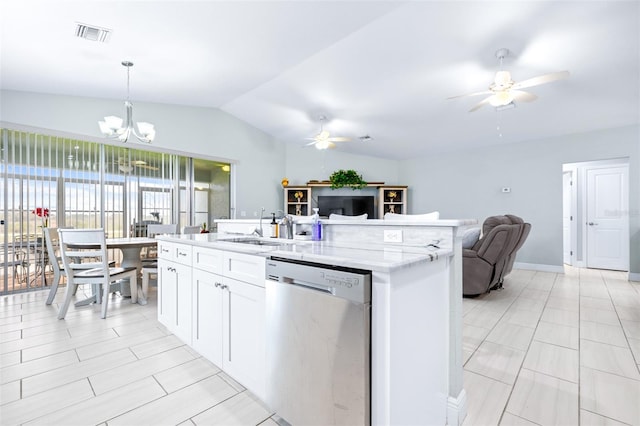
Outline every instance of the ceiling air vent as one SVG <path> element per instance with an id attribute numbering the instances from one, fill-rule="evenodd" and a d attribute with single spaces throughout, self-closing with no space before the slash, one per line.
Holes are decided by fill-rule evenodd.
<path id="1" fill-rule="evenodd" d="M 93 26 L 81 23 L 76 23 L 77 25 L 75 33 L 77 37 L 92 41 L 96 41 L 105 43 L 108 42 L 111 34 L 111 30 L 110 29 Z"/>

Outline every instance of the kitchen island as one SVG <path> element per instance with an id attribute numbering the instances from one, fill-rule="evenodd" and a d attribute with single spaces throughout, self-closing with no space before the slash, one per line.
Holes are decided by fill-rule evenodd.
<path id="1" fill-rule="evenodd" d="M 214 234 L 159 236 L 160 269 L 158 310 L 160 319 L 175 334 L 236 379 L 263 400 L 268 400 L 265 389 L 266 373 L 265 353 L 269 344 L 264 333 L 264 260 L 272 256 L 288 259 L 369 270 L 372 274 L 371 315 L 371 424 L 461 424 L 466 411 L 466 401 L 462 387 L 461 312 L 461 256 L 459 228 L 476 223 L 472 221 L 443 221 L 408 225 L 368 221 L 364 224 L 334 222 L 325 224 L 327 241 L 314 242 L 263 238 L 264 244 L 246 244 L 236 241 L 238 235 Z M 396 228 L 404 230 L 404 244 L 382 244 L 376 241 L 383 231 Z M 209 325 L 221 322 L 219 330 L 228 334 L 205 343 L 212 332 Z M 166 294 L 174 295 L 181 291 L 187 294 L 175 300 Z M 231 312 L 232 307 L 241 306 L 242 312 Z M 219 307 L 223 315 L 211 314 Z M 237 338 L 228 335 L 233 332 L 236 326 Z M 176 315 L 182 315 L 183 321 L 176 320 Z"/>

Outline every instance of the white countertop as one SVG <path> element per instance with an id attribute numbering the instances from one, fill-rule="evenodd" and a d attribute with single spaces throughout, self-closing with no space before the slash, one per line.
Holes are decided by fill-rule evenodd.
<path id="1" fill-rule="evenodd" d="M 265 256 L 276 256 L 285 258 L 357 268 L 383 272 L 389 272 L 396 269 L 427 261 L 434 261 L 453 255 L 452 251 L 448 249 L 439 249 L 432 247 L 383 244 L 335 243 L 325 241 L 318 242 L 270 238 L 260 238 L 267 243 L 276 242 L 280 245 L 257 245 L 232 242 L 227 241 L 236 237 L 254 239 L 256 237 L 209 233 L 211 234 L 177 235 L 159 235 L 155 238 L 165 241 L 171 242 Z"/>
<path id="2" fill-rule="evenodd" d="M 409 217 L 408 219 L 369 219 L 363 220 L 341 219 L 336 219 L 330 220 L 326 218 L 322 217 L 320 219 L 322 223 L 332 225 L 356 225 L 379 226 L 391 225 L 412 226 L 452 227 L 476 225 L 479 222 L 475 219 L 453 219 L 423 220 L 417 219 Z M 260 222 L 258 217 L 253 219 L 217 219 L 213 222 L 220 223 L 254 224 Z M 295 223 L 312 223 L 313 219 L 312 216 L 291 216 Z M 268 226 L 272 218 L 263 218 L 262 222 L 264 226 Z"/>

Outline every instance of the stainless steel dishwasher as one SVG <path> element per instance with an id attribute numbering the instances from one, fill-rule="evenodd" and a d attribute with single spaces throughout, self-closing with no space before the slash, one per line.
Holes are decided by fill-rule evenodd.
<path id="1" fill-rule="evenodd" d="M 370 425 L 370 371 L 371 271 L 272 257 L 266 261 L 267 356 L 267 404 L 288 423 L 294 425 Z"/>

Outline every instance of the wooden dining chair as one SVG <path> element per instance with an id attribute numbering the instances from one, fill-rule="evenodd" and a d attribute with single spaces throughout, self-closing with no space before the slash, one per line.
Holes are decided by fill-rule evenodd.
<path id="1" fill-rule="evenodd" d="M 46 227 L 42 230 L 44 231 L 45 242 L 49 260 L 54 276 L 46 303 L 47 305 L 51 305 L 57 292 L 61 277 L 64 272 L 64 268 L 61 264 L 62 260 L 59 254 L 59 239 L 58 228 L 50 227 Z"/>
<path id="2" fill-rule="evenodd" d="M 129 283 L 133 302 L 133 295 L 137 293 L 137 267 L 110 267 L 104 229 L 59 229 L 60 251 L 65 272 L 67 276 L 67 285 L 64 302 L 59 311 L 58 319 L 64 319 L 73 295 L 78 284 L 92 284 L 97 304 L 102 301 L 101 318 L 106 318 L 109 296 L 112 285 L 126 279 Z M 85 258 L 88 262 L 82 262 Z"/>
<path id="3" fill-rule="evenodd" d="M 48 261 L 54 274 L 46 304 L 51 305 L 56 295 L 62 276 L 66 276 L 60 253 L 60 246 L 58 228 L 54 227 L 46 227 L 43 229 L 46 248 L 48 256 Z M 83 266 L 87 264 L 86 269 L 94 268 L 93 263 L 84 263 Z M 112 267 L 115 266 L 115 261 L 110 261 L 108 266 Z M 77 286 L 73 293 L 74 296 L 77 291 Z M 69 227 L 66 229 L 73 229 L 73 227 Z"/>
<path id="4" fill-rule="evenodd" d="M 200 233 L 201 227 L 199 226 L 184 226 L 182 232 L 182 234 L 196 234 Z"/>

